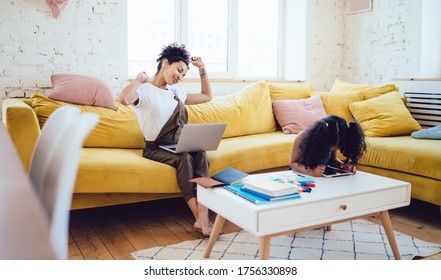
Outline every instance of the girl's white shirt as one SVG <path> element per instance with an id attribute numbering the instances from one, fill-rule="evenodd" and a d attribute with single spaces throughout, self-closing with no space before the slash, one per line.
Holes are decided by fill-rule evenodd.
<path id="1" fill-rule="evenodd" d="M 162 128 L 171 116 L 177 105 L 178 101 L 174 99 L 175 94 L 184 104 L 187 97 L 187 92 L 177 88 L 172 88 L 165 90 L 159 88 L 149 83 L 145 83 L 140 85 L 137 90 L 139 101 L 137 105 L 132 105 L 137 115 L 138 121 L 145 140 L 150 141 L 154 141 L 157 137 Z"/>

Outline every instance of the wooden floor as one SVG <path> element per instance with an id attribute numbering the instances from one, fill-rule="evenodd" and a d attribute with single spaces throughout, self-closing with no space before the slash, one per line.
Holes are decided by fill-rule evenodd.
<path id="1" fill-rule="evenodd" d="M 193 229 L 193 219 L 190 211 L 182 198 L 164 200 L 92 209 L 76 210 L 71 212 L 69 247 L 69 259 L 92 260 L 96 259 L 109 260 L 120 260 L 133 259 L 130 254 L 135 251 L 152 247 L 178 243 L 185 240 L 200 239 L 201 235 Z M 419 201 L 413 200 L 410 206 L 389 211 L 394 229 L 427 241 L 441 243 L 441 226 L 440 207 Z M 226 222 L 223 229 L 224 234 L 240 230 L 236 225 Z M 441 260 L 441 253 L 424 259 L 432 259 Z M 379 222 L 379 218 L 370 218 L 374 222 Z M 211 213 L 211 217 L 213 221 L 215 216 Z"/>

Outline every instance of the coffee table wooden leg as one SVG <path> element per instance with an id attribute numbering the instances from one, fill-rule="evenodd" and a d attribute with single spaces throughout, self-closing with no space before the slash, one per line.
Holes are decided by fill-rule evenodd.
<path id="1" fill-rule="evenodd" d="M 396 260 L 400 260 L 401 258 L 398 248 L 393 230 L 392 224 L 390 218 L 388 211 L 382 211 L 380 212 L 380 216 L 382 223 L 383 227 L 386 233 L 388 239 L 395 258 Z"/>
<path id="2" fill-rule="evenodd" d="M 267 260 L 269 258 L 270 246 L 271 241 L 271 237 L 267 236 L 263 236 L 259 238 L 259 259 L 263 260 Z"/>
<path id="3" fill-rule="evenodd" d="M 203 256 L 204 258 L 208 258 L 209 257 L 213 247 L 221 230 L 225 220 L 225 218 L 219 215 L 217 215 L 214 223 L 212 231 L 210 235 L 209 241 L 206 248 Z"/>

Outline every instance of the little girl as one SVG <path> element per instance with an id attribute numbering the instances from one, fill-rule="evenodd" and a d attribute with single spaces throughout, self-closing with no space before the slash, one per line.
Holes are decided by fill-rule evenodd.
<path id="1" fill-rule="evenodd" d="M 292 151 L 290 162 L 290 168 L 295 171 L 304 174 L 316 177 L 322 176 L 326 166 L 328 165 L 349 171 L 355 173 L 356 171 L 355 167 L 359 159 L 366 151 L 365 136 L 359 123 L 352 121 L 348 124 L 344 119 L 337 116 L 328 116 L 318 121 L 306 130 L 299 133 L 294 141 Z M 346 159 L 342 161 L 335 155 L 338 149 Z"/>

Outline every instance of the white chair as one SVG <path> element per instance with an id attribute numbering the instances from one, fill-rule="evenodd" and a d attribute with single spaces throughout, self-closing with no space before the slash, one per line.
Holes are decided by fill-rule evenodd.
<path id="1" fill-rule="evenodd" d="M 69 218 L 73 190 L 75 183 L 82 146 L 85 140 L 92 130 L 99 123 L 99 116 L 93 113 L 83 113 L 75 117 L 65 130 L 60 140 L 56 145 L 54 149 L 52 158 L 49 163 L 46 177 L 44 179 L 44 186 L 41 193 L 42 203 L 48 214 L 50 225 L 50 235 L 52 243 L 59 259 L 68 259 L 68 240 Z"/>
<path id="2" fill-rule="evenodd" d="M 73 119 L 78 116 L 81 112 L 79 108 L 72 106 L 62 106 L 57 109 L 50 115 L 42 129 L 34 150 L 30 167 L 29 177 L 38 195 L 41 195 L 45 176 L 46 178 L 50 160 L 52 159 L 55 148 L 57 144 Z"/>

